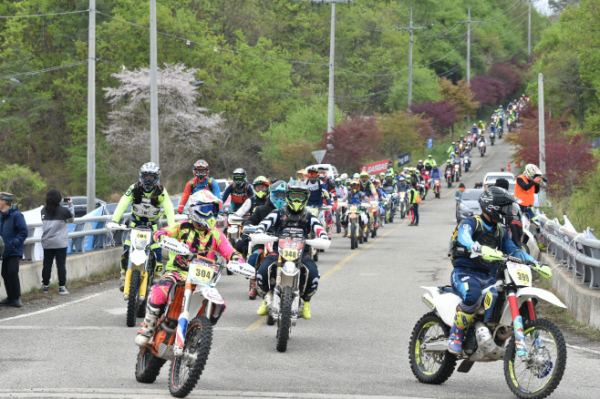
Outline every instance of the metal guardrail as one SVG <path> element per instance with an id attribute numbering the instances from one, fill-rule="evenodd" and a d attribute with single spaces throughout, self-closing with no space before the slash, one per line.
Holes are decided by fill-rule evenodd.
<path id="1" fill-rule="evenodd" d="M 581 233 L 571 231 L 542 215 L 538 215 L 538 220 L 541 228 L 543 244 L 547 247 L 548 253 L 574 274 L 572 278 L 581 284 L 587 284 L 591 290 L 596 290 L 600 289 L 600 240 L 591 239 L 586 237 Z"/>
<path id="2" fill-rule="evenodd" d="M 76 218 L 72 224 L 76 225 L 74 231 L 68 233 L 70 254 L 81 254 L 86 252 L 86 244 L 85 239 L 88 237 L 93 237 L 93 241 L 91 246 L 92 250 L 101 250 L 124 245 L 128 232 L 119 230 L 111 232 L 104 227 L 106 223 L 112 220 L 112 215 Z M 28 237 L 24 242 L 24 261 L 38 261 L 34 255 L 35 245 L 41 242 L 41 236 L 33 236 L 36 227 L 43 227 L 43 223 L 32 223 L 27 225 L 29 231 Z M 159 224 L 160 227 L 167 225 L 166 219 L 160 219 Z M 129 218 L 132 214 L 128 213 L 121 218 L 121 223 Z M 91 223 L 98 223 L 93 229 Z M 176 215 L 176 220 L 183 217 Z"/>

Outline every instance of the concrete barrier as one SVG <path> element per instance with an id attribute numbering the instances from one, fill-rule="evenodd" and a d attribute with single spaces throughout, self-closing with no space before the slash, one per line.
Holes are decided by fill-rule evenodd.
<path id="1" fill-rule="evenodd" d="M 594 290 L 590 290 L 585 283 L 579 283 L 574 279 L 573 274 L 568 268 L 558 264 L 552 257 L 540 252 L 535 242 L 530 241 L 528 244 L 532 257 L 542 262 L 549 264 L 553 269 L 553 276 L 549 281 L 551 286 L 555 291 L 558 297 L 566 304 L 569 314 L 578 321 L 586 325 L 600 329 L 600 291 Z"/>
<path id="2" fill-rule="evenodd" d="M 80 255 L 69 255 L 66 262 L 67 276 L 67 287 L 69 282 L 78 279 L 86 278 L 93 274 L 102 274 L 118 267 L 123 248 L 113 248 L 105 250 L 88 252 Z M 42 287 L 42 273 L 43 265 L 41 261 L 29 263 L 23 262 L 20 264 L 19 275 L 22 293 L 27 293 L 33 289 Z M 58 282 L 56 265 L 53 265 L 51 283 L 56 283 Z M 0 292 L 0 299 L 6 298 L 6 291 L 3 283 Z"/>

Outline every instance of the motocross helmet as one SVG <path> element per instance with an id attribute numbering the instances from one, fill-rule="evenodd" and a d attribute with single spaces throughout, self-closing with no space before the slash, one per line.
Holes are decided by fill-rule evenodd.
<path id="1" fill-rule="evenodd" d="M 342 186 L 342 179 L 338 177 L 338 178 L 335 179 L 334 182 L 335 187 L 338 188 Z"/>
<path id="2" fill-rule="evenodd" d="M 541 170 L 535 165 L 533 164 L 526 164 L 524 174 L 531 180 L 532 180 L 537 176 L 541 176 L 542 174 Z"/>
<path id="3" fill-rule="evenodd" d="M 319 181 L 319 172 L 317 168 L 318 167 L 312 166 L 307 169 L 308 180 L 312 183 L 317 183 L 315 182 Z"/>
<path id="4" fill-rule="evenodd" d="M 352 179 L 350 183 L 350 187 L 353 193 L 357 193 L 359 191 L 360 185 L 360 181 L 357 179 Z"/>
<path id="5" fill-rule="evenodd" d="M 432 159 L 432 155 L 430 155 L 432 154 L 428 155 L 428 159 Z"/>
<path id="6" fill-rule="evenodd" d="M 221 206 L 221 202 L 210 190 L 200 190 L 193 194 L 190 199 L 190 208 L 188 217 L 194 224 L 203 226 L 208 230 L 212 230 L 215 226 L 216 222 L 216 218 L 219 212 Z"/>
<path id="7" fill-rule="evenodd" d="M 286 201 L 286 194 L 287 184 L 283 181 L 278 181 L 272 184 L 269 196 L 270 202 L 274 205 L 276 209 L 280 209 L 285 205 Z"/>
<path id="8" fill-rule="evenodd" d="M 310 193 L 307 186 L 304 182 L 294 181 L 288 184 L 286 189 L 285 198 L 288 208 L 291 212 L 296 214 L 300 213 L 304 209 L 308 202 Z M 318 180 L 317 175 L 313 179 Z M 309 168 L 309 177 L 311 172 Z"/>
<path id="9" fill-rule="evenodd" d="M 253 183 L 254 192 L 257 198 L 265 198 L 269 191 L 269 187 L 271 184 L 269 180 L 266 177 L 262 176 L 258 176 L 258 177 L 254 179 Z M 263 187 L 259 190 L 259 186 L 264 186 L 264 189 Z"/>
<path id="10" fill-rule="evenodd" d="M 319 178 L 323 183 L 327 177 L 327 170 L 325 167 L 321 166 L 318 167 Z"/>
<path id="11" fill-rule="evenodd" d="M 374 188 L 379 188 L 380 184 L 380 181 L 377 179 L 376 178 L 373 182 L 373 185 L 376 187 Z"/>
<path id="12" fill-rule="evenodd" d="M 245 170 L 241 168 L 237 168 L 239 169 L 234 170 L 232 178 L 233 181 L 236 189 L 241 189 L 246 187 L 247 181 L 247 174 Z"/>
<path id="13" fill-rule="evenodd" d="M 521 201 L 504 189 L 496 186 L 493 186 L 486 189 L 479 199 L 479 204 L 481 207 L 483 213 L 488 215 L 491 218 L 493 222 L 499 223 L 503 222 L 504 218 L 512 215 L 513 208 L 512 204 L 521 202 Z"/>
<path id="14" fill-rule="evenodd" d="M 140 174 L 139 181 L 141 185 L 144 192 L 148 193 L 152 192 L 159 183 L 160 179 L 161 171 L 159 167 L 153 162 L 149 162 L 142 165 L 140 169 Z"/>
<path id="15" fill-rule="evenodd" d="M 365 171 L 364 171 L 360 173 L 360 181 L 362 186 L 367 186 L 370 182 L 370 175 Z"/>
<path id="16" fill-rule="evenodd" d="M 343 181 L 347 179 L 348 179 L 348 175 L 347 173 L 343 173 L 340 177 L 342 180 Z"/>
<path id="17" fill-rule="evenodd" d="M 387 183 L 391 183 L 393 182 L 393 178 L 392 174 L 388 172 L 385 176 L 385 180 Z"/>
<path id="18" fill-rule="evenodd" d="M 355 173 L 352 178 L 352 179 L 356 179 L 360 180 L 360 175 L 359 173 Z"/>
<path id="19" fill-rule="evenodd" d="M 305 169 L 301 169 L 296 172 L 297 174 L 297 178 L 300 180 L 304 180 L 306 178 L 307 174 L 306 170 Z"/>
<path id="20" fill-rule="evenodd" d="M 421 158 L 419 161 L 418 159 L 418 164 L 422 164 L 423 162 L 423 161 Z"/>
<path id="21" fill-rule="evenodd" d="M 207 162 L 203 160 L 198 160 L 193 166 L 193 172 L 194 176 L 198 179 L 199 182 L 204 182 L 204 181 L 209 174 L 209 166 Z"/>

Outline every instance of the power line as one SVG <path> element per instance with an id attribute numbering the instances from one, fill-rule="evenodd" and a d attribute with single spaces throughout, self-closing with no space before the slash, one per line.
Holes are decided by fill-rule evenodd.
<path id="1" fill-rule="evenodd" d="M 85 9 L 85 10 L 74 11 L 68 12 L 55 13 L 41 14 L 22 15 L 4 16 L 0 16 L 0 19 L 24 18 L 39 17 L 44 17 L 60 15 L 74 14 L 87 12 L 91 11 L 89 9 Z"/>
<path id="2" fill-rule="evenodd" d="M 34 71 L 17 73 L 18 74 L 6 75 L 0 76 L 0 79 L 8 79 L 15 78 L 21 76 L 27 76 L 32 75 L 49 72 L 57 70 L 70 68 L 76 66 L 88 63 L 88 59 L 84 61 L 81 61 L 69 64 L 67 64 L 55 67 L 51 67 L 39 70 Z"/>
<path id="3" fill-rule="evenodd" d="M 511 11 L 515 9 L 516 9 L 521 2 L 521 0 L 517 0 L 515 3 L 506 10 L 500 14 L 496 16 L 482 21 L 482 23 L 486 23 L 497 19 L 501 17 Z"/>
<path id="4" fill-rule="evenodd" d="M 555 81 L 544 79 L 543 78 L 544 81 L 562 86 L 568 87 L 581 89 L 598 92 L 600 90 L 598 89 L 591 88 L 582 86 L 570 85 Z"/>

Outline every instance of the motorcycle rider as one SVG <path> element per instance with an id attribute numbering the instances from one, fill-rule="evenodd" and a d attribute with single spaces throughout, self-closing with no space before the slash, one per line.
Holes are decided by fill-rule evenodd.
<path id="1" fill-rule="evenodd" d="M 373 183 L 379 198 L 379 205 L 380 215 L 381 217 L 385 217 L 386 213 L 385 207 L 383 203 L 383 199 L 388 198 L 388 196 L 384 190 L 382 190 L 381 185 L 378 179 L 376 179 Z M 378 227 L 380 226 L 375 226 Z"/>
<path id="2" fill-rule="evenodd" d="M 479 129 L 484 132 L 485 132 L 486 128 L 485 130 L 485 125 L 482 121 L 481 119 L 477 125 L 478 129 Z"/>
<path id="3" fill-rule="evenodd" d="M 420 174 L 423 174 L 425 170 L 425 166 L 423 162 L 424 161 L 420 159 L 419 161 L 418 159 L 418 165 L 416 167 Z"/>
<path id="4" fill-rule="evenodd" d="M 331 178 L 328 177 L 327 173 L 327 169 L 323 166 L 319 166 L 318 169 L 319 175 L 319 179 L 326 185 L 327 189 L 332 194 L 335 190 L 335 186 Z"/>
<path id="5" fill-rule="evenodd" d="M 121 198 L 112 217 L 113 223 L 119 223 L 122 216 L 130 204 L 132 203 L 131 217 L 129 227 L 134 228 L 141 225 L 149 226 L 154 232 L 158 229 L 158 225 L 161 215 L 161 205 L 164 211 L 169 226 L 174 225 L 174 208 L 166 189 L 160 183 L 161 170 L 156 164 L 149 162 L 142 165 L 139 172 L 139 181 L 131 185 Z M 129 254 L 129 249 L 131 244 L 129 236 L 125 242 L 124 249 L 121 259 L 121 280 L 119 290 L 124 291 L 125 275 L 128 266 Z M 158 274 L 162 272 L 163 267 L 162 252 L 156 242 L 152 241 L 151 248 L 154 252 L 156 261 L 155 272 Z"/>
<path id="6" fill-rule="evenodd" d="M 540 184 L 544 178 L 540 169 L 535 164 L 526 164 L 524 173 L 517 177 L 514 194 L 520 201 L 519 206 L 522 212 L 528 216 L 530 220 L 535 220 L 535 215 L 531 208 L 535 202 L 535 198 L 534 194 L 538 194 L 540 190 Z M 539 227 L 536 230 L 536 237 L 539 243 L 540 233 Z"/>
<path id="7" fill-rule="evenodd" d="M 479 132 L 479 130 L 476 124 L 475 125 L 475 122 L 471 128 L 471 134 L 475 136 L 477 139 Z"/>
<path id="8" fill-rule="evenodd" d="M 301 169 L 296 172 L 297 174 L 297 180 L 301 181 L 305 181 L 307 176 L 306 170 L 305 169 Z"/>
<path id="9" fill-rule="evenodd" d="M 179 222 L 169 227 L 157 230 L 154 234 L 154 239 L 157 243 L 167 239 L 180 241 L 186 244 L 191 252 L 200 252 L 204 250 L 214 250 L 227 260 L 243 262 L 243 257 L 234 249 L 221 231 L 216 228 L 216 218 L 221 207 L 219 198 L 207 190 L 202 190 L 192 195 L 189 216 L 189 220 Z M 147 344 L 152 336 L 157 321 L 164 309 L 170 290 L 180 282 L 186 282 L 191 258 L 170 253 L 170 258 L 166 266 L 165 272 L 158 282 L 154 285 L 148 299 L 145 318 L 135 340 L 136 344 L 143 347 Z M 225 304 L 215 309 L 210 317 L 210 322 L 214 325 L 225 310 Z M 204 256 L 210 259 L 215 259 L 215 253 L 207 252 Z"/>
<path id="10" fill-rule="evenodd" d="M 481 135 L 478 140 L 478 148 L 480 145 L 480 143 L 483 143 L 484 153 L 486 152 L 487 146 L 487 141 L 484 135 Z"/>
<path id="11" fill-rule="evenodd" d="M 513 242 L 517 247 L 521 248 L 522 242 L 523 228 L 522 221 L 522 212 L 519 207 L 516 201 L 513 206 L 512 214 L 504 217 L 503 223 L 507 228 L 510 233 L 510 237 Z M 494 186 L 502 188 L 508 191 L 510 186 L 508 180 L 502 178 L 498 178 L 494 184 Z"/>
<path id="12" fill-rule="evenodd" d="M 424 162 L 425 168 L 426 170 L 431 172 L 431 170 L 437 167 L 437 163 L 436 163 L 435 159 L 433 159 L 432 155 L 428 155 L 428 157 Z"/>
<path id="13" fill-rule="evenodd" d="M 455 142 L 452 142 L 451 145 L 446 152 L 447 154 L 451 154 L 457 151 L 458 148 L 457 147 Z"/>
<path id="14" fill-rule="evenodd" d="M 270 229 L 276 234 L 289 227 L 301 228 L 306 238 L 312 231 L 317 238 L 327 239 L 327 233 L 319 221 L 319 219 L 306 210 L 311 192 L 306 184 L 299 182 L 290 182 L 287 187 L 285 195 L 286 205 L 270 213 L 257 227 L 256 233 L 264 233 Z M 302 263 L 308 270 L 308 282 L 303 296 L 304 304 L 301 316 L 305 319 L 311 319 L 310 301 L 317 289 L 320 276 L 316 263 L 311 259 L 309 246 L 305 246 L 304 252 L 302 256 Z M 273 244 L 273 252 L 264 258 L 257 273 L 257 283 L 259 295 L 264 296 L 269 290 L 269 279 L 268 272 L 269 268 L 278 258 L 277 242 Z M 260 315 L 267 315 L 266 304 L 264 300 L 256 313 Z M 310 167 L 308 171 L 310 180 L 312 172 Z M 299 286 L 304 286 L 305 282 L 301 281 Z"/>
<path id="15" fill-rule="evenodd" d="M 360 173 L 360 186 L 359 190 L 369 197 L 374 197 L 374 200 L 377 200 L 377 193 L 374 186 L 371 182 L 370 179 L 370 175 L 365 171 L 364 171 Z"/>
<path id="16" fill-rule="evenodd" d="M 451 281 L 453 290 L 462 300 L 457 308 L 449 339 L 448 350 L 454 354 L 461 354 L 464 332 L 469 325 L 479 304 L 482 290 L 496 282 L 495 277 L 498 263 L 484 260 L 480 257 L 471 258 L 471 252 L 480 253 L 482 246 L 487 246 L 532 262 L 537 262 L 525 252 L 516 247 L 501 224 L 503 218 L 512 215 L 513 204 L 519 200 L 502 188 L 493 186 L 484 191 L 479 200 L 482 211 L 482 216 L 472 216 L 463 220 L 457 228 L 457 234 L 451 248 L 451 258 L 454 269 L 451 275 Z M 492 295 L 497 295 L 496 289 L 492 288 Z"/>
<path id="17" fill-rule="evenodd" d="M 223 194 L 222 200 L 224 204 L 231 194 L 231 199 L 230 212 L 236 212 L 244 204 L 246 200 L 255 196 L 253 188 L 247 184 L 247 175 L 245 169 L 239 168 L 233 171 L 232 177 L 233 183 L 227 187 Z"/>
<path id="18" fill-rule="evenodd" d="M 182 197 L 178 206 L 177 213 L 181 214 L 190 196 L 200 190 L 210 190 L 217 198 L 221 198 L 221 192 L 218 183 L 211 177 L 209 177 L 210 170 L 207 162 L 201 159 L 196 162 L 193 166 L 193 173 L 195 177 L 186 184 Z"/>
<path id="19" fill-rule="evenodd" d="M 269 192 L 269 188 L 271 184 L 267 178 L 263 176 L 259 176 L 253 180 L 252 186 L 254 191 L 254 196 L 247 199 L 239 209 L 235 212 L 235 216 L 242 217 L 247 214 L 253 212 L 258 207 L 266 204 L 268 199 Z"/>
<path id="20" fill-rule="evenodd" d="M 326 184 L 321 181 L 319 177 L 319 172 L 316 166 L 312 166 L 307 169 L 308 178 L 306 184 L 309 194 L 308 206 L 312 207 L 321 208 L 324 204 L 331 205 L 330 195 L 328 190 Z M 331 228 L 333 223 L 333 219 L 330 211 L 324 213 L 325 218 L 328 230 L 328 234 L 331 234 Z"/>
<path id="21" fill-rule="evenodd" d="M 364 201 L 368 201 L 368 197 L 365 193 L 360 191 L 360 183 L 358 179 L 353 179 L 350 184 L 350 190 L 348 194 L 348 205 L 354 205 L 359 206 Z M 343 237 L 348 237 L 348 232 L 347 228 L 348 224 L 348 212 L 347 208 L 343 215 L 341 223 L 343 227 Z M 369 217 L 368 212 L 362 211 L 361 213 L 360 211 L 359 226 L 361 229 L 368 224 Z"/>

